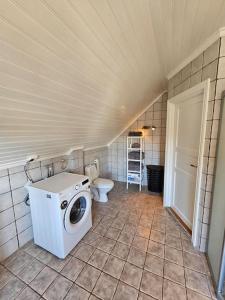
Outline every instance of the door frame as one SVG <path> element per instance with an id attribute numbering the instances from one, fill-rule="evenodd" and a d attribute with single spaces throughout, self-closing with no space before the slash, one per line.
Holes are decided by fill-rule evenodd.
<path id="1" fill-rule="evenodd" d="M 174 139 L 176 127 L 175 112 L 176 108 L 176 104 L 180 103 L 184 101 L 188 98 L 197 96 L 202 94 L 202 99 L 203 103 L 202 110 L 202 118 L 201 122 L 200 139 L 198 155 L 198 164 L 196 178 L 196 182 L 194 208 L 193 218 L 192 235 L 192 242 L 194 247 L 199 247 L 199 240 L 200 232 L 198 217 L 200 213 L 200 202 L 201 186 L 203 166 L 203 159 L 205 139 L 206 129 L 207 114 L 208 110 L 208 105 L 210 86 L 210 79 L 207 80 L 175 96 L 168 100 L 167 107 L 166 147 L 165 150 L 165 169 L 164 192 L 163 203 L 165 207 L 171 207 L 172 205 L 173 194 L 174 186 L 174 177 L 173 179 L 174 167 L 175 141 Z"/>

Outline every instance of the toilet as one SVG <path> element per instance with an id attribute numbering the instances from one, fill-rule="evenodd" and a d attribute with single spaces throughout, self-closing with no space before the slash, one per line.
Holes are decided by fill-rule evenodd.
<path id="1" fill-rule="evenodd" d="M 95 200 L 101 202 L 107 202 L 108 200 L 108 198 L 107 193 L 113 189 L 114 183 L 113 181 L 109 179 L 99 178 L 99 163 L 98 159 L 95 159 L 93 163 L 86 166 L 85 169 L 85 173 L 89 178 L 89 179 L 91 182 L 91 191 Z"/>

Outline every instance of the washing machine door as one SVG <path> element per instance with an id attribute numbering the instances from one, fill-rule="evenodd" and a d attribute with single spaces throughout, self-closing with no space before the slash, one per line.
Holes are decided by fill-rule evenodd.
<path id="1" fill-rule="evenodd" d="M 91 196 L 89 192 L 87 191 L 82 191 L 73 197 L 70 201 L 65 213 L 64 221 L 64 225 L 65 229 L 67 232 L 72 234 L 77 232 L 82 225 L 87 219 L 90 215 L 91 211 Z"/>

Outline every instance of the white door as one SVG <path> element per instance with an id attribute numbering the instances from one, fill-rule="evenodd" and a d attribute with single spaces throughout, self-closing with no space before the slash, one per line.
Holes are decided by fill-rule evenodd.
<path id="1" fill-rule="evenodd" d="M 192 229 L 193 219 L 193 214 L 195 201 L 196 179 L 198 159 L 201 128 L 203 100 L 203 95 L 201 94 L 193 97 L 193 96 L 175 104 L 175 130 L 174 149 L 173 188 L 172 207 L 174 210 L 189 228 Z"/>

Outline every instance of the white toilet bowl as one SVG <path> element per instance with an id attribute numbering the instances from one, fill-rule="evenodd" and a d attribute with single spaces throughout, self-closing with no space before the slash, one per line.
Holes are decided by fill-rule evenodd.
<path id="1" fill-rule="evenodd" d="M 91 164 L 85 167 L 85 174 L 88 176 L 91 183 L 91 189 L 94 199 L 95 200 L 101 202 L 106 202 L 108 201 L 108 197 L 107 195 L 109 191 L 111 191 L 114 185 L 114 183 L 113 181 L 109 179 L 99 178 L 99 163 L 97 159 L 96 159 L 93 164 Z"/>
<path id="2" fill-rule="evenodd" d="M 98 178 L 93 181 L 94 186 L 98 191 L 99 199 L 97 201 L 103 202 L 107 202 L 108 201 L 108 197 L 107 195 L 109 191 L 111 191 L 114 185 L 114 183 L 113 181 L 109 179 Z"/>

